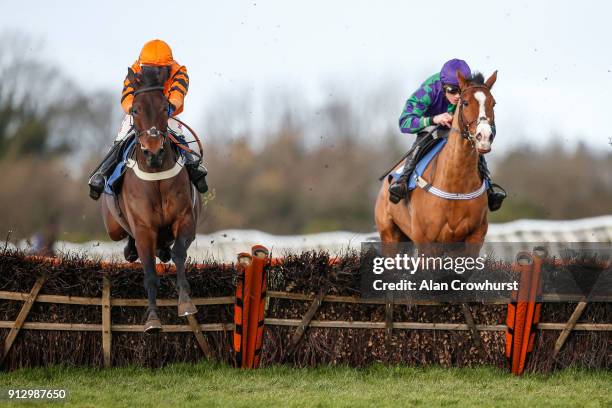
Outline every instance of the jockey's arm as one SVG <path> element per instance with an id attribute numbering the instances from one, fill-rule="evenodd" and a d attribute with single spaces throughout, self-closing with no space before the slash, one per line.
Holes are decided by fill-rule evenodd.
<path id="1" fill-rule="evenodd" d="M 431 97 L 423 85 L 410 96 L 406 102 L 405 106 L 399 119 L 399 126 L 402 133 L 407 133 L 416 134 L 424 128 L 433 124 L 433 118 L 431 117 L 424 116 L 424 114 L 431 103 Z"/>
<path id="2" fill-rule="evenodd" d="M 122 92 L 121 103 L 122 107 L 126 114 L 129 114 L 131 109 L 134 97 L 134 89 L 133 85 L 129 80 L 127 74 L 124 80 L 124 86 Z M 138 62 L 133 64 L 132 68 L 135 72 L 139 71 L 137 66 Z"/>
<path id="3" fill-rule="evenodd" d="M 185 95 L 187 94 L 189 85 L 189 78 L 187 72 L 186 66 L 181 66 L 171 79 L 171 84 L 169 90 L 168 99 L 169 103 L 173 105 L 175 109 L 174 114 L 175 115 L 181 112 L 182 110 Z"/>

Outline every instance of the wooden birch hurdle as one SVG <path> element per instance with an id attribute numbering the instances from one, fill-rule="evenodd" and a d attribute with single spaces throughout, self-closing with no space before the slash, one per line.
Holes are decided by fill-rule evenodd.
<path id="1" fill-rule="evenodd" d="M 285 355 L 293 354 L 309 328 L 364 329 L 383 329 L 389 336 L 394 330 L 467 331 L 478 334 L 483 331 L 508 332 L 509 326 L 505 324 L 480 324 L 475 321 L 467 304 L 464 309 L 466 322 L 462 323 L 435 323 L 394 321 L 394 307 L 399 305 L 422 306 L 443 306 L 447 303 L 430 300 L 365 299 L 361 297 L 329 295 L 327 286 L 320 287 L 319 293 L 307 294 L 266 290 L 266 269 L 279 261 L 268 257 L 267 248 L 255 245 L 250 253 L 240 254 L 236 266 L 238 277 L 235 293 L 225 296 L 193 298 L 193 303 L 198 306 L 234 305 L 234 321 L 200 324 L 195 315 L 189 316 L 185 324 L 163 325 L 163 332 L 181 333 L 193 333 L 203 356 L 210 359 L 209 345 L 204 334 L 208 332 L 223 331 L 233 331 L 232 347 L 237 367 L 257 368 L 260 362 L 265 326 L 282 326 L 294 328 Z M 103 366 L 113 367 L 112 344 L 112 332 L 143 332 L 143 325 L 129 324 L 113 324 L 110 311 L 114 307 L 147 307 L 147 299 L 111 298 L 112 280 L 109 273 L 104 273 L 102 279 L 102 296 L 99 298 L 40 294 L 47 279 L 45 274 L 40 275 L 29 292 L 0 291 L 0 299 L 24 302 L 15 321 L 0 321 L 0 328 L 10 329 L 4 340 L 0 356 L 0 366 L 9 354 L 21 330 L 39 330 L 99 332 L 102 338 Z M 572 331 L 612 331 L 612 323 L 577 323 L 589 303 L 583 297 L 545 294 L 540 297 L 543 302 L 567 302 L 578 303 L 568 322 L 538 322 L 529 328 L 534 330 L 560 331 L 554 350 L 554 357 L 559 353 Z M 63 323 L 27 322 L 28 315 L 34 303 L 45 303 L 101 307 L 102 323 Z M 317 314 L 324 303 L 337 303 L 385 306 L 385 321 L 316 320 Z M 308 307 L 301 319 L 280 318 L 267 315 L 267 305 L 271 299 L 281 299 L 307 303 Z M 510 298 L 489 299 L 483 304 L 498 305 L 509 305 L 514 301 Z M 177 307 L 177 299 L 157 299 L 158 307 Z M 590 299 L 599 302 L 612 302 L 611 296 Z M 159 270 L 163 273 L 173 273 L 170 268 L 165 267 Z M 524 370 L 525 358 L 523 352 L 521 365 Z M 527 350 L 528 346 L 520 343 L 521 350 Z M 523 370 L 512 369 L 513 373 L 521 374 Z M 524 279 L 532 279 L 530 274 Z"/>

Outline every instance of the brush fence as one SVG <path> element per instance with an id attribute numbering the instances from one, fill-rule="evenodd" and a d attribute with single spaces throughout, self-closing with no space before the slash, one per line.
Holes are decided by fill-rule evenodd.
<path id="1" fill-rule="evenodd" d="M 359 297 L 359 258 L 355 253 L 334 259 L 325 253 L 310 252 L 271 260 L 265 247 L 255 245 L 250 253 L 239 253 L 238 262 L 230 264 L 191 264 L 186 268 L 198 314 L 183 318 L 176 316 L 177 302 L 172 267 L 158 265 L 158 273 L 162 276 L 158 302 L 163 328 L 162 333 L 147 335 L 143 333 L 144 312 L 147 305 L 139 264 L 115 264 L 79 259 L 55 259 L 28 257 L 16 252 L 0 254 L 0 364 L 6 369 L 54 364 L 101 366 L 107 367 L 134 364 L 155 367 L 174 362 L 195 361 L 203 358 L 230 363 L 245 368 L 281 363 L 303 366 L 342 364 L 361 366 L 377 362 L 392 364 L 462 366 L 485 364 L 509 367 L 515 375 L 526 371 L 549 371 L 555 368 L 573 365 L 610 369 L 612 298 L 603 298 L 592 304 L 579 297 L 542 294 L 537 303 L 532 299 L 524 305 L 523 317 L 509 316 L 512 305 L 521 308 L 515 299 L 501 298 L 482 303 L 454 305 L 432 301 L 405 302 L 363 299 Z"/>

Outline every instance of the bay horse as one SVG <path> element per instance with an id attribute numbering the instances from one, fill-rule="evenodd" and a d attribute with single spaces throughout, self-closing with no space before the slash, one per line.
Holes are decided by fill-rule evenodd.
<path id="1" fill-rule="evenodd" d="M 497 78 L 497 70 L 485 81 L 480 73 L 468 78 L 457 72 L 461 94 L 446 144 L 436 158 L 429 163 L 422 176 L 422 181 L 427 181 L 429 185 L 423 183 L 411 192 L 409 199 L 393 205 L 389 200 L 389 179 L 385 178 L 378 194 L 375 206 L 375 221 L 382 243 L 414 242 L 417 246 L 432 243 L 466 243 L 481 249 L 488 228 L 487 213 L 487 194 L 478 170 L 479 155 L 490 152 L 493 138 L 494 110 L 495 101 L 491 93 L 491 89 Z M 394 170 L 402 166 L 402 162 Z"/>
<path id="2" fill-rule="evenodd" d="M 185 167 L 180 165 L 180 158 L 167 134 L 168 124 L 168 102 L 164 94 L 164 84 L 169 76 L 166 69 L 154 67 L 143 67 L 141 74 L 128 70 L 128 78 L 134 86 L 134 98 L 131 111 L 137 139 L 133 154 L 132 167 L 126 171 L 117 199 L 122 217 L 118 221 L 111 211 L 113 196 L 103 193 L 102 213 L 107 233 L 112 240 L 117 241 L 129 237 L 125 252 L 126 259 L 133 261 L 140 257 L 144 271 L 144 284 L 148 299 L 147 317 L 144 327 L 145 332 L 161 330 L 161 322 L 157 313 L 156 299 L 159 281 L 156 271 L 156 255 L 165 263 L 171 258 L 176 267 L 178 296 L 178 315 L 183 316 L 197 313 L 197 309 L 191 300 L 189 283 L 186 278 L 185 265 L 188 248 L 195 238 L 196 227 L 201 207 L 199 195 L 193 189 Z"/>

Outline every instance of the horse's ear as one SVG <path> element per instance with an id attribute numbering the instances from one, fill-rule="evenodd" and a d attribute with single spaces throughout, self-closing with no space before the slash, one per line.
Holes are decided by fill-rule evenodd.
<path id="1" fill-rule="evenodd" d="M 140 78 L 138 74 L 135 73 L 131 67 L 129 67 L 128 70 L 127 78 L 130 83 L 136 85 L 134 84 L 138 84 L 140 82 Z"/>
<path id="2" fill-rule="evenodd" d="M 131 67 L 128 67 L 128 71 L 127 76 L 128 81 L 133 83 L 135 78 L 135 76 L 134 72 Z"/>
<path id="3" fill-rule="evenodd" d="M 463 75 L 458 69 L 456 73 L 460 89 L 462 89 L 462 90 L 468 87 L 468 83 L 466 79 Z"/>
<path id="4" fill-rule="evenodd" d="M 490 90 L 496 81 L 497 77 L 497 69 L 485 82 L 485 84 L 489 90 Z"/>

